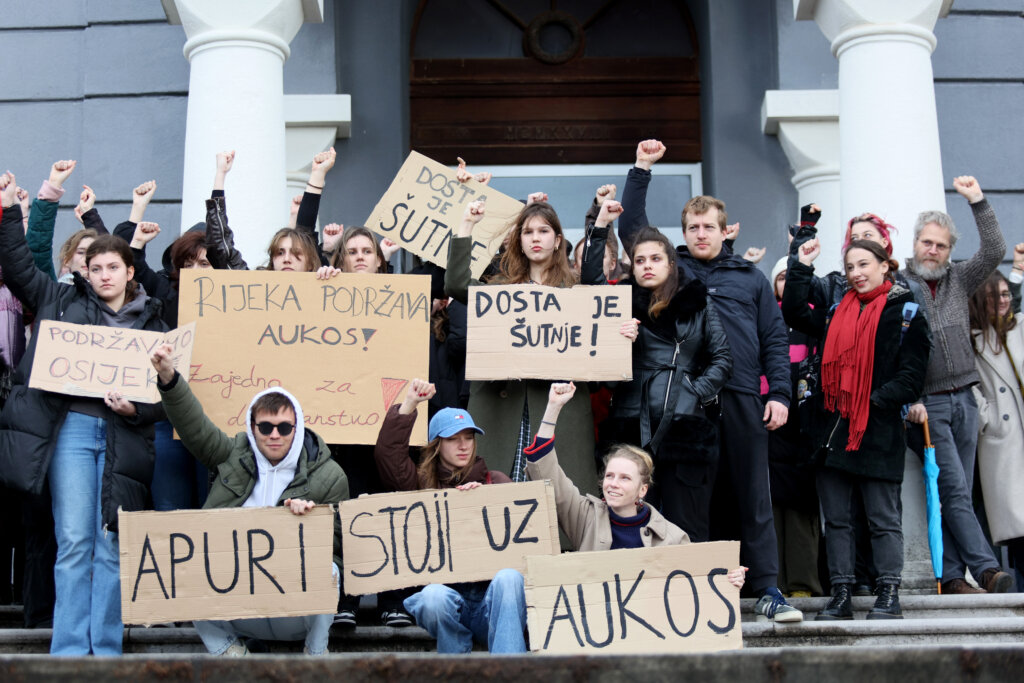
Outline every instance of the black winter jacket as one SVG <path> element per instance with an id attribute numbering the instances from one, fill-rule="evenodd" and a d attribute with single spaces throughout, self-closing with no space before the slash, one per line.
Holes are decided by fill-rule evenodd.
<path id="1" fill-rule="evenodd" d="M 27 383 L 31 373 L 36 341 L 34 335 L 14 375 L 12 392 L 0 417 L 0 477 L 9 487 L 38 494 L 43 489 L 58 436 L 73 397 L 29 388 Z M 131 418 L 122 417 L 104 406 L 107 427 L 106 454 L 101 493 L 102 520 L 105 527 L 116 532 L 118 507 L 128 512 L 151 508 L 150 488 L 154 467 L 153 423 L 165 418 L 162 404 L 136 403 L 137 413 Z M 89 283 L 76 273 L 73 285 L 56 283 L 35 266 L 22 229 L 20 208 L 16 205 L 4 210 L 0 225 L 0 263 L 8 286 L 23 303 L 36 312 L 36 320 L 57 320 L 68 323 L 104 325 L 100 309 L 100 301 Z M 148 297 L 143 312 L 132 325 L 132 329 L 167 330 L 161 318 L 161 301 Z"/>
<path id="2" fill-rule="evenodd" d="M 660 457 L 670 457 L 681 450 L 701 461 L 712 461 L 716 450 L 715 427 L 705 416 L 704 406 L 713 402 L 729 378 L 733 365 L 725 333 L 703 285 L 679 269 L 679 288 L 667 307 L 654 319 L 648 313 L 651 292 L 628 279 L 621 280 L 619 284 L 632 286 L 632 315 L 640 321 L 637 339 L 633 347 L 633 381 L 616 384 L 609 418 L 616 420 L 639 419 L 641 445 Z M 602 268 L 608 229 L 588 226 L 589 241 L 585 247 L 581 276 L 582 284 L 607 284 Z"/>
<path id="3" fill-rule="evenodd" d="M 868 424 L 860 448 L 856 451 L 846 451 L 849 422 L 835 413 L 825 413 L 827 417 L 814 431 L 814 443 L 820 444 L 824 465 L 856 475 L 902 483 L 906 448 L 905 427 L 901 412 L 903 405 L 915 401 L 921 394 L 931 346 L 931 339 L 928 322 L 917 314 L 903 333 L 903 306 L 915 300 L 910 290 L 894 284 L 888 294 L 876 331 Z M 807 305 L 813 270 L 797 262 L 788 272 L 783 304 L 787 320 L 794 320 L 794 328 L 803 329 L 824 341 L 827 337 L 831 320 L 830 311 L 820 307 L 812 308 Z M 820 390 L 813 398 L 823 409 L 823 396 Z"/>
<path id="4" fill-rule="evenodd" d="M 733 372 L 725 388 L 738 392 L 761 397 L 761 375 L 766 376 L 769 386 L 768 399 L 789 406 L 791 393 L 789 363 L 788 336 L 771 287 L 766 278 L 754 265 L 733 254 L 724 244 L 722 253 L 710 262 L 696 260 L 684 246 L 677 247 L 677 263 L 705 285 L 727 336 L 733 363 Z M 647 189 L 651 179 L 651 172 L 633 167 L 628 173 L 622 197 L 623 212 L 619 221 L 619 238 L 627 250 L 638 231 L 649 225 L 645 209 Z"/>

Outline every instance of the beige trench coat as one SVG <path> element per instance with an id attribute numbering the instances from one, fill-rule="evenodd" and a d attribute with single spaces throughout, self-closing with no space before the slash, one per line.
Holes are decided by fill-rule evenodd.
<path id="1" fill-rule="evenodd" d="M 982 381 L 974 388 L 979 407 L 979 429 L 978 452 L 979 473 L 987 516 L 993 541 L 997 543 L 1024 536 L 1024 402 L 1011 363 L 1011 356 L 1018 373 L 1024 378 L 1024 319 L 1008 333 L 1007 348 L 995 355 L 990 343 L 985 345 L 982 353 L 976 356 L 976 365 Z M 981 332 L 975 331 L 977 347 L 981 347 Z M 988 334 L 993 335 L 990 327 Z"/>

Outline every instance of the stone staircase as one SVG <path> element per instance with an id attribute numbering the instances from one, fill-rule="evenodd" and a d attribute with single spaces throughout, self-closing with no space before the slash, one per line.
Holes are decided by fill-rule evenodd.
<path id="1" fill-rule="evenodd" d="M 791 603 L 805 613 L 805 622 L 795 624 L 779 624 L 755 621 L 753 600 L 741 600 L 743 638 L 745 649 L 770 648 L 807 648 L 820 647 L 890 648 L 901 646 L 972 646 L 1001 645 L 1024 649 L 1024 594 L 997 595 L 902 595 L 903 620 L 865 620 L 864 616 L 873 604 L 873 597 L 854 598 L 856 619 L 851 622 L 814 622 L 814 614 L 826 604 L 827 598 L 792 599 Z M 360 624 L 355 630 L 336 628 L 332 633 L 330 648 L 333 653 L 429 653 L 434 651 L 435 643 L 422 628 L 414 627 L 398 629 L 375 625 L 376 610 L 364 609 L 360 614 Z M 189 624 L 181 627 L 125 628 L 124 653 L 146 655 L 168 654 L 181 655 L 205 653 L 202 643 Z M 48 652 L 50 633 L 48 629 L 21 629 L 21 612 L 19 607 L 0 607 L 0 655 L 42 654 Z M 270 653 L 301 652 L 302 643 L 270 643 Z"/>

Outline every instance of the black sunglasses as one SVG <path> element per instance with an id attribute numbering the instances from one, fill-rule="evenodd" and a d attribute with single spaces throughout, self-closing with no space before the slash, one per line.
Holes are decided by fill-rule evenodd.
<path id="1" fill-rule="evenodd" d="M 270 436 L 276 428 L 280 436 L 285 437 L 291 434 L 295 426 L 294 424 L 286 422 L 278 423 L 273 423 L 266 421 L 256 423 L 256 426 L 260 433 L 265 436 Z"/>

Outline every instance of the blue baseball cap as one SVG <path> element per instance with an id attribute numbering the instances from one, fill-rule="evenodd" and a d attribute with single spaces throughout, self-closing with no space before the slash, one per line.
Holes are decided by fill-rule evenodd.
<path id="1" fill-rule="evenodd" d="M 447 438 L 467 429 L 471 429 L 480 434 L 484 434 L 484 430 L 476 426 L 471 416 L 466 410 L 448 407 L 438 411 L 430 421 L 428 428 L 428 440 L 432 441 L 439 437 Z"/>

